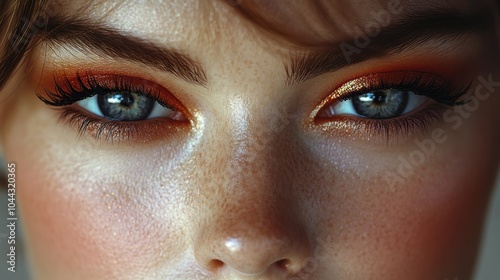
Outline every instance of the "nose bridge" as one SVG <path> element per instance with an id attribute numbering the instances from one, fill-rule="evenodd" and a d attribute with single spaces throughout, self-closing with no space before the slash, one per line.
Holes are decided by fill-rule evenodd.
<path id="1" fill-rule="evenodd" d="M 291 123 L 286 112 L 265 110 L 272 113 L 257 117 L 241 114 L 235 118 L 240 123 L 232 123 L 235 127 L 230 128 L 234 133 L 226 155 L 228 180 L 220 187 L 231 199 L 225 200 L 222 212 L 218 219 L 220 225 L 225 224 L 229 239 L 231 234 L 237 233 L 242 236 L 247 235 L 250 239 L 265 232 L 268 243 L 278 244 L 286 229 L 290 231 L 293 223 L 291 217 L 298 217 L 293 214 L 294 210 L 293 183 L 294 179 L 291 165 L 296 161 L 294 149 L 290 147 L 291 143 L 290 131 Z"/>
<path id="2" fill-rule="evenodd" d="M 300 270 L 303 259 L 307 258 L 311 250 L 306 231 L 301 221 L 293 188 L 293 174 L 291 166 L 298 167 L 293 163 L 298 161 L 295 151 L 291 146 L 293 142 L 290 115 L 283 110 L 264 115 L 252 116 L 248 115 L 245 110 L 240 110 L 227 127 L 229 140 L 225 149 L 226 175 L 227 180 L 217 187 L 218 196 L 213 199 L 211 204 L 210 215 L 205 215 L 198 232 L 196 250 L 196 257 L 199 263 L 207 269 L 212 271 L 224 269 L 244 275 L 258 275 L 269 272 L 290 273 Z"/>
<path id="3" fill-rule="evenodd" d="M 254 181 L 255 184 L 257 180 L 272 181 L 279 177 L 279 180 L 284 180 L 283 176 L 287 174 L 286 170 L 292 162 L 296 161 L 295 157 L 294 149 L 291 148 L 293 136 L 293 115 L 288 112 L 285 108 L 278 108 L 270 106 L 270 108 L 259 108 L 253 109 L 247 104 L 240 102 L 237 104 L 233 104 L 231 109 L 233 116 L 228 127 L 230 140 L 227 149 L 226 159 L 227 164 L 227 173 L 234 184 L 245 183 L 241 181 Z M 253 110 L 253 114 L 248 112 Z"/>

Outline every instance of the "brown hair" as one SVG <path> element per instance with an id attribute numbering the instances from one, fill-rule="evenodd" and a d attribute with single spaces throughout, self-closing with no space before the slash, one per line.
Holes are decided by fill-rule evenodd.
<path id="1" fill-rule="evenodd" d="M 16 1 L 2 0 L 0 3 L 0 88 L 1 90 L 23 59 L 25 54 L 28 50 L 36 34 L 36 29 L 34 29 L 37 19 L 37 14 L 44 6 L 47 0 L 34 0 Z M 6 176 L 0 172 L 0 182 L 3 186 L 7 186 L 6 181 Z M 1 157 L 0 162 L 2 162 Z"/>
<path id="2" fill-rule="evenodd" d="M 328 30 L 330 34 L 336 34 L 347 35 L 347 31 L 345 26 L 340 26 L 337 21 L 357 14 L 354 8 L 349 2 L 336 2 L 327 0 L 305 1 L 291 1 L 283 5 L 283 2 L 278 1 L 256 0 L 251 1 L 243 0 L 226 0 L 236 11 L 240 16 L 259 28 L 263 33 L 267 33 L 270 37 L 301 47 L 315 47 L 317 48 L 330 46 L 334 42 L 331 38 L 325 37 L 325 33 L 319 30 Z"/>
<path id="3" fill-rule="evenodd" d="M 46 0 L 7 1 L 0 1 L 0 33 L 3 34 L 0 45 L 0 70 L 0 88 L 2 88 L 23 59 L 24 55 L 29 48 L 37 31 L 36 22 L 38 19 L 38 14 L 46 4 Z"/>

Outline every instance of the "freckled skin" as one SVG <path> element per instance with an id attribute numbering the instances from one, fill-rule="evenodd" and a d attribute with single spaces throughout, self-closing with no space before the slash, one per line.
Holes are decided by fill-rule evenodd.
<path id="1" fill-rule="evenodd" d="M 86 135 L 79 137 L 76 128 L 58 120 L 60 112 L 49 108 L 33 94 L 41 70 L 43 49 L 35 50 L 30 59 L 35 67 L 26 80 L 22 80 L 25 71 L 19 71 L 2 93 L 15 89 L 15 93 L 0 105 L 0 141 L 6 160 L 16 162 L 18 176 L 18 197 L 34 279 L 407 279 L 471 279 L 485 211 L 497 169 L 499 156 L 497 110 L 500 98 L 496 92 L 455 129 L 443 121 L 434 123 L 427 132 L 413 135 L 389 145 L 375 139 L 367 140 L 363 130 L 350 137 L 340 129 L 325 131 L 311 124 L 310 112 L 329 94 L 318 90 L 333 81 L 343 80 L 361 69 L 376 71 L 376 65 L 398 67 L 399 58 L 382 59 L 340 70 L 296 86 L 286 86 L 282 55 L 277 55 L 280 43 L 263 36 L 221 2 L 210 7 L 221 32 L 215 36 L 203 20 L 190 18 L 193 13 L 204 13 L 197 4 L 173 1 L 170 5 L 186 18 L 173 17 L 170 10 L 160 13 L 167 23 L 186 27 L 174 32 L 159 24 L 141 23 L 142 17 L 132 14 L 123 29 L 144 30 L 144 37 L 163 44 L 170 43 L 199 59 L 208 74 L 209 84 L 206 88 L 193 86 L 169 76 L 156 74 L 168 87 L 170 82 L 184 94 L 175 95 L 192 114 L 192 128 L 157 134 L 166 136 L 145 143 L 111 143 Z M 419 164 L 413 164 L 409 173 L 398 182 L 388 179 L 387 171 L 397 172 L 401 165 L 400 157 L 407 160 L 418 149 L 413 140 L 429 139 L 433 128 L 442 128 L 448 139 Z M 89 63 L 81 53 L 67 58 L 67 50 L 56 48 L 45 62 L 45 71 L 53 71 L 61 60 L 79 65 Z M 107 15 L 118 27 L 130 8 L 123 4 Z M 491 74 L 472 54 L 470 60 L 479 65 L 471 77 Z M 95 62 L 117 68 L 126 67 L 126 63 L 106 60 Z M 423 48 L 407 55 L 426 53 L 433 57 L 440 50 Z M 457 1 L 457 7 L 469 7 L 473 1 Z M 154 3 L 140 7 L 146 10 L 160 9 Z M 459 49 L 448 54 L 452 58 L 463 54 Z M 380 2 L 372 1 L 370 6 L 381 7 Z M 493 73 L 494 80 L 500 80 L 500 75 Z"/>

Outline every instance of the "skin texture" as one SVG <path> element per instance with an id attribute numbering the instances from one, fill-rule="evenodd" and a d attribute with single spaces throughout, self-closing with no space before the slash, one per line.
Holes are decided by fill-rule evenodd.
<path id="1" fill-rule="evenodd" d="M 430 123 L 426 129 L 405 134 L 400 131 L 391 132 L 388 142 L 383 133 L 371 135 L 368 129 L 352 129 L 348 120 L 330 126 L 315 123 L 313 114 L 331 91 L 352 78 L 371 73 L 412 70 L 427 71 L 462 81 L 472 81 L 472 95 L 480 84 L 478 76 L 500 81 L 499 71 L 490 65 L 496 54 L 490 49 L 495 38 L 490 34 L 444 42 L 430 42 L 412 49 L 349 66 L 294 85 L 287 85 L 285 67 L 292 47 L 270 37 L 235 13 L 231 6 L 220 2 L 172 1 L 166 4 L 101 1 L 81 7 L 64 4 L 59 10 L 70 15 L 78 12 L 127 34 L 180 50 L 199 61 L 207 74 L 208 86 L 194 85 L 167 73 L 129 61 L 113 60 L 70 47 L 40 45 L 29 54 L 27 61 L 2 91 L 0 141 L 6 161 L 17 163 L 17 193 L 34 279 L 471 279 L 484 215 L 497 169 L 499 156 L 497 107 L 500 103 L 497 88 L 473 110 L 453 108 L 453 119 L 441 119 Z M 189 125 L 181 125 L 148 126 L 131 141 L 97 140 L 90 134 L 79 135 L 77 126 L 60 121 L 61 111 L 54 110 L 35 97 L 41 86 L 53 87 L 53 75 L 97 68 L 110 73 L 125 72 L 155 81 L 169 90 L 187 110 Z M 362 26 L 370 11 L 385 9 L 385 1 L 363 3 L 340 1 L 331 8 L 340 14 L 343 9 L 357 10 L 356 17 L 339 17 L 340 25 Z M 397 172 L 417 151 L 424 152 L 415 142 L 432 139 L 435 128 L 447 137 L 419 164 L 412 164 L 404 176 Z M 411 4 L 403 1 L 401 17 L 418 10 L 433 8 L 429 3 Z M 477 5 L 476 1 L 463 0 L 443 5 L 466 11 Z M 344 37 L 324 33 L 319 26 L 319 35 Z M 400 174 L 397 181 L 390 174 Z"/>

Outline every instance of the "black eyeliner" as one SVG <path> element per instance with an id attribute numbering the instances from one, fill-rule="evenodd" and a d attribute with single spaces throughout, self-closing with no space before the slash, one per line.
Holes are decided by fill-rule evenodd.
<path id="1" fill-rule="evenodd" d="M 43 96 L 37 93 L 37 97 L 43 102 L 48 105 L 58 107 L 71 105 L 79 101 L 98 95 L 104 95 L 113 92 L 127 92 L 151 98 L 164 107 L 174 110 L 171 106 L 162 101 L 159 92 L 146 87 L 146 82 L 137 84 L 133 84 L 126 81 L 120 76 L 113 76 L 110 83 L 99 81 L 96 76 L 88 75 L 82 76 L 77 72 L 76 77 L 77 88 L 66 76 L 59 82 L 54 76 L 54 92 L 44 88 L 46 97 Z"/>

